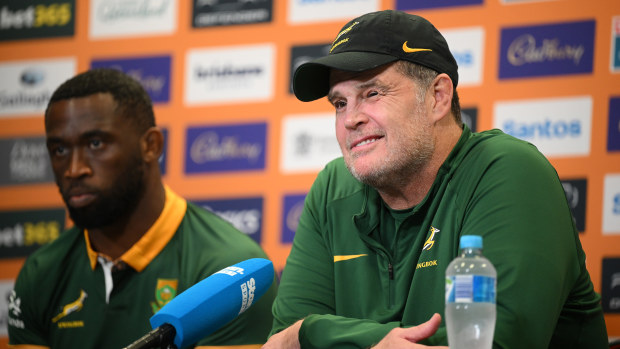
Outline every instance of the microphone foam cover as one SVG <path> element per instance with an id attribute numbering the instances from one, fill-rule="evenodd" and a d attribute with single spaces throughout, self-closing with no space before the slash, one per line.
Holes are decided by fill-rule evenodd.
<path id="1" fill-rule="evenodd" d="M 175 297 L 150 318 L 151 328 L 156 328 L 165 323 L 172 325 L 176 331 L 174 343 L 179 349 L 194 343 L 212 333 L 231 321 L 246 310 L 262 296 L 272 284 L 274 276 L 273 262 L 262 258 L 252 258 L 223 269 L 197 283 Z"/>

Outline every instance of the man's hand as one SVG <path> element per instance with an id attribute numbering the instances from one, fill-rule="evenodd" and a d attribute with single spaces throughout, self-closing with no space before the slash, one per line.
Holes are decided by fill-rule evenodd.
<path id="1" fill-rule="evenodd" d="M 271 336 L 267 342 L 262 346 L 262 349 L 300 349 L 299 337 L 299 332 L 303 319 L 299 320 L 284 330 Z"/>
<path id="2" fill-rule="evenodd" d="M 441 316 L 436 313 L 426 322 L 417 326 L 408 328 L 394 328 L 375 346 L 371 349 L 404 349 L 427 348 L 427 346 L 416 344 L 419 341 L 429 337 L 435 333 L 441 322 Z M 447 349 L 449 347 L 441 347 Z"/>

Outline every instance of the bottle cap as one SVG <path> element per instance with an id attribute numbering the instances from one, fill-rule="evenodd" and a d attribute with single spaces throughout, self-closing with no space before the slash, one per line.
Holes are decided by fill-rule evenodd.
<path id="1" fill-rule="evenodd" d="M 482 237 L 477 235 L 462 235 L 460 239 L 460 248 L 482 248 Z"/>

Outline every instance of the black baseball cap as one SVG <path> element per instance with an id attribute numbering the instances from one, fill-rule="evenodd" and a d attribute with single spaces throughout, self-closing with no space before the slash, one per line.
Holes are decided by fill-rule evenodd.
<path id="1" fill-rule="evenodd" d="M 332 68 L 345 71 L 360 72 L 378 67 L 385 64 L 399 60 L 406 60 L 429 68 L 441 73 L 446 73 L 451 79 L 455 88 L 458 83 L 457 63 L 450 51 L 446 40 L 436 28 L 427 20 L 419 16 L 400 11 L 390 10 L 385 10 L 366 14 L 352 20 L 343 26 L 333 42 L 328 55 L 303 64 L 296 69 L 293 79 L 293 89 L 297 98 L 302 101 L 312 101 L 326 96 L 329 91 L 329 73 Z"/>

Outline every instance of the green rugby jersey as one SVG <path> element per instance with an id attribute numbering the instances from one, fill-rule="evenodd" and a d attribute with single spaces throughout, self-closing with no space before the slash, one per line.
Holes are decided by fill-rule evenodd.
<path id="1" fill-rule="evenodd" d="M 342 158 L 334 160 L 321 171 L 307 196 L 291 251 L 284 270 L 273 310 L 274 322 L 272 333 L 280 331 L 301 318 L 305 318 L 298 334 L 302 348 L 366 348 L 380 341 L 392 328 L 414 326 L 426 321 L 435 313 L 444 314 L 445 268 L 458 253 L 460 234 L 478 234 L 483 237 L 484 254 L 497 268 L 497 319 L 494 348 L 607 348 L 607 336 L 602 310 L 585 266 L 585 258 L 563 189 L 555 170 L 534 146 L 495 130 L 473 134 L 466 126 L 457 144 L 439 170 L 435 181 L 423 201 L 410 210 L 395 211 L 388 208 L 374 189 L 355 180 L 346 168 Z M 424 344 L 447 345 L 445 325 L 443 319 L 440 329 Z"/>
<path id="2" fill-rule="evenodd" d="M 123 348 L 151 330 L 149 318 L 172 298 L 206 277 L 226 267 L 251 258 L 266 258 L 265 253 L 253 240 L 213 213 L 189 203 L 166 188 L 166 204 L 159 218 L 141 239 L 120 258 L 121 262 L 106 262 L 90 248 L 86 232 L 74 227 L 61 234 L 59 238 L 34 252 L 26 261 L 17 279 L 10 303 L 9 320 L 9 345 L 29 344 L 55 348 Z M 260 344 L 265 342 L 272 318 L 271 307 L 276 291 L 275 279 L 273 286 L 250 308 L 230 323 L 201 341 L 199 345 L 231 345 Z M 107 267 L 111 272 L 103 272 Z"/>

